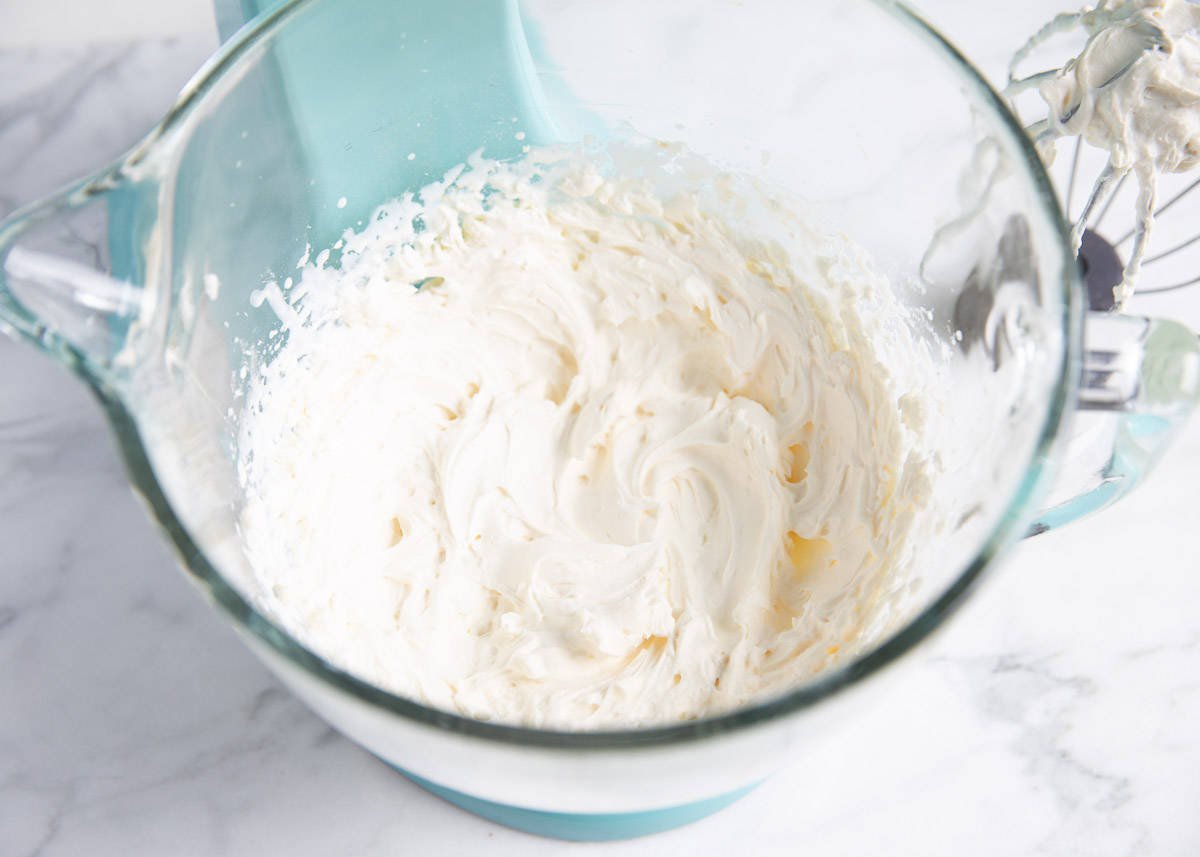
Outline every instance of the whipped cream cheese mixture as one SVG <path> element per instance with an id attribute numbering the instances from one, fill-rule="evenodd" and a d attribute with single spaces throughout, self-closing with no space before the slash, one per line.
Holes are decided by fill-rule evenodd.
<path id="1" fill-rule="evenodd" d="M 1090 212 L 1115 190 L 1120 179 L 1131 172 L 1139 183 L 1137 239 L 1116 296 L 1119 305 L 1130 297 L 1152 229 L 1157 177 L 1162 174 L 1187 172 L 1200 164 L 1200 4 L 1186 0 L 1104 0 L 1080 13 L 1058 16 L 1014 56 L 1014 67 L 1028 57 L 1032 50 L 1054 34 L 1079 26 L 1089 37 L 1081 53 L 1058 70 L 1031 76 L 1008 87 L 1011 94 L 1036 84 L 1050 116 L 1035 128 L 1040 155 L 1048 164 L 1053 160 L 1055 142 L 1062 137 L 1080 136 L 1091 145 L 1108 152 L 1109 166 L 1097 181 L 1089 205 L 1079 220 L 1074 234 L 1077 246 Z"/>
<path id="2" fill-rule="evenodd" d="M 906 579 L 928 500 L 932 467 L 917 447 L 920 403 L 896 390 L 854 305 L 888 289 L 854 247 L 787 217 L 788 246 L 740 233 L 722 214 L 754 207 L 729 176 L 673 167 L 625 171 L 579 152 L 537 149 L 514 164 L 473 157 L 438 183 L 382 207 L 359 234 L 347 234 L 338 265 L 307 263 L 297 284 L 262 292 L 288 326 L 286 343 L 253 380 L 241 442 L 245 505 L 241 527 L 266 609 L 295 636 L 338 665 L 379 686 L 434 706 L 484 720 L 567 729 L 619 728 L 696 718 L 787 691 L 864 645 Z"/>

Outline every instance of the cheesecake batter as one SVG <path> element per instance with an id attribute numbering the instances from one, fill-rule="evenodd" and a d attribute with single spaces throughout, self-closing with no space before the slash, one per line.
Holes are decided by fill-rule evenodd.
<path id="1" fill-rule="evenodd" d="M 385 205 L 360 233 L 347 235 L 338 264 L 308 263 L 296 285 L 263 290 L 287 325 L 286 343 L 253 381 L 241 444 L 244 538 L 266 609 L 296 636 L 331 661 L 384 688 L 477 719 L 564 729 L 624 728 L 696 718 L 789 690 L 869 642 L 867 631 L 907 573 L 917 522 L 928 499 L 931 465 L 916 450 L 919 402 L 901 402 L 854 303 L 886 285 L 847 241 L 821 236 L 793 218 L 785 246 L 738 232 L 733 217 L 753 206 L 728 177 L 670 166 L 626 173 L 604 159 L 569 151 L 535 150 L 514 165 L 474 158 L 425 190 Z"/>

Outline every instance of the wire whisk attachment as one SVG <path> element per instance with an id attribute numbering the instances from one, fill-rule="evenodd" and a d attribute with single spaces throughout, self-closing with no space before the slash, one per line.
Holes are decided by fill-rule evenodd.
<path id="1" fill-rule="evenodd" d="M 1148 256 L 1152 232 L 1157 234 L 1156 219 L 1182 201 L 1200 182 L 1192 181 L 1159 205 L 1165 177 L 1180 177 L 1200 166 L 1200 4 L 1181 0 L 1102 0 L 1078 12 L 1058 15 L 1038 31 L 1012 57 L 1006 94 L 1015 105 L 1020 94 L 1036 89 L 1046 115 L 1026 127 L 1047 167 L 1054 165 L 1058 141 L 1073 136 L 1077 141 L 1065 181 L 1064 206 L 1071 225 L 1071 240 L 1088 272 L 1093 301 L 1120 310 L 1140 283 L 1142 269 L 1200 243 L 1200 234 L 1175 240 L 1168 248 Z M 1023 76 L 1017 72 L 1061 33 L 1087 38 L 1084 46 L 1065 63 Z M 1102 237 L 1101 227 L 1118 199 L 1132 214 L 1132 225 L 1110 240 Z M 1076 214 L 1073 197 L 1081 169 L 1097 176 Z M 1179 289 L 1200 282 L 1200 276 L 1142 290 L 1146 293 Z M 1127 255 L 1115 278 L 1111 258 Z M 1103 278 L 1092 270 L 1102 262 Z M 1099 292 L 1112 290 L 1107 300 Z"/>

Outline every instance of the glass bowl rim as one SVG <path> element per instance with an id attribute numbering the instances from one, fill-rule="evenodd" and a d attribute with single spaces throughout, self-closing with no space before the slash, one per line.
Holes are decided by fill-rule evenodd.
<path id="1" fill-rule="evenodd" d="M 217 571 L 177 517 L 156 478 L 134 416 L 108 384 L 103 371 L 80 353 L 72 353 L 70 361 L 98 396 L 107 413 L 133 483 L 194 581 L 239 625 L 280 656 L 338 690 L 376 708 L 431 727 L 476 738 L 518 745 L 579 750 L 611 750 L 679 744 L 739 730 L 802 711 L 882 670 L 930 636 L 964 600 L 999 554 L 1024 533 L 1032 501 L 1049 472 L 1053 449 L 1075 394 L 1078 356 L 1082 339 L 1079 282 L 1056 193 L 1036 151 L 1003 99 L 958 49 L 919 15 L 898 0 L 864 0 L 909 28 L 945 57 L 1014 142 L 1050 223 L 1057 223 L 1063 261 L 1063 353 L 1048 410 L 1024 476 L 977 554 L 939 596 L 879 645 L 786 694 L 716 715 L 673 725 L 655 725 L 634 729 L 574 731 L 542 729 L 478 720 L 428 706 L 381 689 L 328 662 L 263 615 Z M 221 76 L 305 8 L 324 0 L 288 0 L 250 20 L 206 62 L 187 84 L 164 119 L 116 165 L 100 174 L 109 178 L 138 163 L 188 118 Z"/>

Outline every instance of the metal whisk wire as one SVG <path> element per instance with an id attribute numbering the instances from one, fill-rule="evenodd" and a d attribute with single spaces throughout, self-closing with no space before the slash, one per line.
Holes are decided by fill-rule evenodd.
<path id="1" fill-rule="evenodd" d="M 1106 156 L 1077 215 L 1073 215 L 1077 187 L 1086 163 L 1094 163 L 1104 150 L 1085 145 L 1082 133 L 1077 135 L 1068 170 L 1051 169 L 1058 182 L 1073 241 L 1085 270 L 1089 271 L 1089 287 L 1095 309 L 1120 308 L 1136 280 L 1138 296 L 1172 292 L 1200 284 L 1200 275 L 1191 276 L 1191 271 L 1200 271 L 1200 234 L 1182 236 L 1165 234 L 1158 219 L 1181 203 L 1200 186 L 1200 179 L 1192 180 L 1159 205 L 1156 197 L 1185 176 L 1138 168 L 1137 194 L 1132 205 L 1115 205 L 1120 199 L 1128 199 L 1127 180 L 1133 168 L 1115 166 L 1112 156 Z M 1020 76 L 1017 70 L 1053 37 L 1082 30 L 1087 35 L 1086 51 L 1105 28 L 1121 27 L 1129 55 L 1098 85 L 1093 85 L 1085 95 L 1075 91 L 1075 100 L 1064 103 L 1060 111 L 1026 125 L 1026 131 L 1050 165 L 1055 141 L 1070 135 L 1065 127 L 1081 108 L 1082 97 L 1096 97 L 1122 80 L 1147 53 L 1169 54 L 1172 40 L 1144 11 L 1147 4 L 1132 0 L 1101 0 L 1089 9 L 1057 15 L 1028 39 L 1015 53 L 1009 65 L 1006 93 L 1015 106 L 1017 96 L 1073 71 L 1082 54 L 1063 65 Z M 1133 214 L 1133 224 L 1114 238 L 1104 238 L 1102 232 L 1111 212 L 1124 208 Z M 1095 258 L 1087 258 L 1098 252 L 1103 256 L 1105 283 L 1092 283 Z M 1179 271 L 1180 255 L 1190 248 L 1196 251 L 1195 263 L 1189 270 Z M 1170 245 L 1155 253 L 1149 253 L 1152 225 L 1157 233 L 1154 242 L 1169 241 Z M 1105 288 L 1117 288 L 1116 296 L 1105 301 L 1102 293 Z M 1118 281 L 1109 285 L 1115 265 L 1119 272 Z"/>

